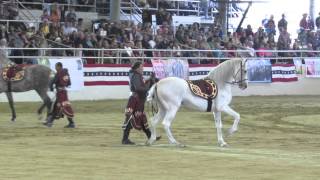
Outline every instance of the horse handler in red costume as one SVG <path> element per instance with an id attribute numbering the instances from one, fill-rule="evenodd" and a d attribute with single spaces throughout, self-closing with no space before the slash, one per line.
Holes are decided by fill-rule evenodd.
<path id="1" fill-rule="evenodd" d="M 122 127 L 123 129 L 123 133 L 122 144 L 129 145 L 136 144 L 129 139 L 129 134 L 131 129 L 134 128 L 138 130 L 143 130 L 149 140 L 151 134 L 150 130 L 148 126 L 147 118 L 144 111 L 144 106 L 146 99 L 147 93 L 149 89 L 155 82 L 155 77 L 153 73 L 148 81 L 144 81 L 143 76 L 143 66 L 142 62 L 135 62 L 131 68 L 129 72 L 130 84 L 130 89 L 132 94 L 129 98 L 125 111 L 125 120 Z M 157 140 L 161 139 L 157 136 Z"/>
<path id="2" fill-rule="evenodd" d="M 66 116 L 69 122 L 70 123 L 64 127 L 67 128 L 75 128 L 75 124 L 73 120 L 74 114 L 71 104 L 68 99 L 67 91 L 66 87 L 70 86 L 71 85 L 70 76 L 68 72 L 68 69 L 64 68 L 61 62 L 57 62 L 59 63 L 56 63 L 55 68 L 57 72 L 54 78 L 50 84 L 50 90 L 53 91 L 53 87 L 55 84 L 56 92 L 56 101 L 55 101 L 53 109 L 47 118 L 47 121 L 43 124 L 48 127 L 52 127 L 54 119 L 59 119 L 64 117 L 64 115 Z"/>

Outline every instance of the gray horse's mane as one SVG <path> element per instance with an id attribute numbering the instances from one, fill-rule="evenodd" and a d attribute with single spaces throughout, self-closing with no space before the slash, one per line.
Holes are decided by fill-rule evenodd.
<path id="1" fill-rule="evenodd" d="M 207 76 L 205 78 L 211 79 L 217 82 L 218 81 L 224 81 L 224 82 L 228 81 L 231 76 L 234 75 L 231 73 L 235 70 L 234 67 L 235 67 L 241 63 L 242 63 L 243 59 L 239 58 L 240 59 L 231 59 L 227 60 L 220 64 L 215 68 L 209 72 Z"/>

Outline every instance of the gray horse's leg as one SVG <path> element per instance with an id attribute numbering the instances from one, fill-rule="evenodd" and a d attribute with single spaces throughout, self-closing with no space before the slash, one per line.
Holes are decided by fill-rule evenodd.
<path id="1" fill-rule="evenodd" d="M 50 98 L 47 93 L 47 88 L 43 88 L 45 89 L 37 90 L 36 91 L 40 97 L 43 101 L 43 103 L 40 107 L 37 112 L 39 116 L 41 114 L 45 106 L 46 108 L 47 106 L 47 118 L 48 116 L 49 115 L 52 103 L 51 99 Z"/>
<path id="2" fill-rule="evenodd" d="M 44 102 L 39 108 L 37 111 L 38 115 L 42 114 L 43 109 L 47 106 L 46 105 Z"/>
<path id="3" fill-rule="evenodd" d="M 13 121 L 13 123 L 16 119 L 16 112 L 15 111 L 13 99 L 12 92 L 6 92 L 6 95 L 8 100 L 12 115 L 11 121 Z"/>

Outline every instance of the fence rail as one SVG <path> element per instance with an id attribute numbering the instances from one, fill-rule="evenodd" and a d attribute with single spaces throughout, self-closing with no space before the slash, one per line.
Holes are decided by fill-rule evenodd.
<path id="1" fill-rule="evenodd" d="M 187 59 L 192 61 L 192 63 L 202 63 L 206 60 L 213 61 L 217 61 L 235 58 L 257 59 L 258 58 L 272 59 L 277 63 L 281 62 L 285 63 L 285 60 L 291 60 L 294 58 L 302 58 L 320 57 L 320 51 L 300 50 L 257 50 L 253 51 L 249 50 L 190 50 L 182 49 L 178 50 L 168 49 L 104 49 L 82 48 L 16 48 L 9 47 L 5 48 L 0 48 L 0 50 L 7 54 L 9 58 L 35 59 L 44 58 L 51 58 L 80 57 L 84 59 L 84 61 L 90 59 L 94 61 L 94 63 L 105 63 L 104 60 L 114 60 L 106 63 L 114 63 L 118 64 L 126 62 L 129 63 L 133 60 L 141 60 L 146 61 L 152 59 L 167 59 L 176 58 Z M 277 56 L 261 56 L 263 57 L 252 56 L 248 55 L 254 53 L 254 54 L 261 53 L 271 53 Z M 228 53 L 232 53 L 235 55 L 233 57 L 221 56 L 211 56 L 215 53 L 223 54 Z M 131 55 L 135 52 L 142 54 L 141 56 L 135 55 Z M 287 56 L 278 56 L 279 53 L 285 53 Z M 152 54 L 152 56 L 146 56 L 147 53 Z M 19 50 L 19 54 L 14 54 Z M 309 56 L 311 52 L 314 56 Z M 30 54 L 31 50 L 34 54 Z"/>

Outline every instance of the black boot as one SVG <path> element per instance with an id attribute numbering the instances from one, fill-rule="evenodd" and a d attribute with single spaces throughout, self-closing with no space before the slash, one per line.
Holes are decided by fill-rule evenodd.
<path id="1" fill-rule="evenodd" d="M 75 128 L 75 124 L 73 120 L 73 119 L 68 117 L 69 124 L 64 127 L 67 128 Z"/>
<path id="2" fill-rule="evenodd" d="M 54 119 L 54 116 L 53 115 L 49 115 L 46 120 L 47 121 L 42 124 L 46 126 L 48 127 L 52 127 Z"/>
<path id="3" fill-rule="evenodd" d="M 127 145 L 134 145 L 135 143 L 129 140 L 129 137 L 130 131 L 132 128 L 132 126 L 130 122 L 129 122 L 123 132 L 122 144 Z"/>

